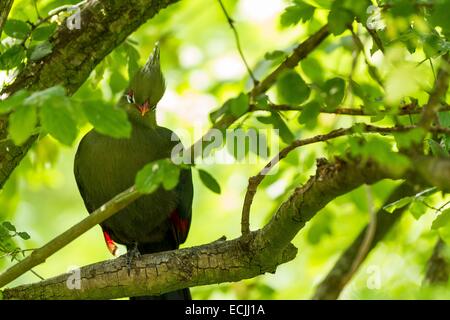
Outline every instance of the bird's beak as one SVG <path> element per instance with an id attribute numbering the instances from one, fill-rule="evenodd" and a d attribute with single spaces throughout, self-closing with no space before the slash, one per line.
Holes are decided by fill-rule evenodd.
<path id="1" fill-rule="evenodd" d="M 138 108 L 140 112 L 142 117 L 150 110 L 148 101 L 145 101 L 145 103 L 141 105 L 138 106 Z"/>

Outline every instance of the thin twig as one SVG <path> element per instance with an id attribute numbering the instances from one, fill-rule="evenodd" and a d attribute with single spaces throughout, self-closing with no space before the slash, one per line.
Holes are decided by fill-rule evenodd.
<path id="1" fill-rule="evenodd" d="M 256 86 L 255 86 L 251 92 L 251 97 L 256 97 L 261 94 L 265 92 L 275 83 L 278 78 L 285 70 L 293 68 L 297 66 L 299 62 L 307 57 L 312 51 L 318 47 L 329 34 L 329 28 L 327 24 L 295 48 L 291 55 L 284 60 L 278 67 Z"/>
<path id="2" fill-rule="evenodd" d="M 445 95 L 448 89 L 449 85 L 450 53 L 446 53 L 443 57 L 438 72 L 437 76 L 432 93 L 430 94 L 429 99 L 427 103 L 424 107 L 422 113 L 419 123 L 424 129 L 428 129 L 436 118 L 436 114 L 441 104 L 441 100 Z"/>
<path id="3" fill-rule="evenodd" d="M 402 106 L 396 111 L 389 109 L 381 110 L 378 112 L 372 112 L 362 107 L 355 108 L 341 107 L 333 110 L 329 109 L 321 108 L 318 113 L 324 113 L 340 115 L 359 116 L 393 115 L 400 116 L 418 114 L 422 113 L 423 107 L 417 106 L 417 103 L 410 103 Z M 305 106 L 295 106 L 284 104 L 274 104 L 270 103 L 268 107 L 260 107 L 254 104 L 250 105 L 250 109 L 253 111 L 269 111 L 273 110 L 282 111 L 303 111 Z M 439 107 L 439 112 L 446 111 L 450 111 L 450 105 L 444 104 Z"/>
<path id="4" fill-rule="evenodd" d="M 419 127 L 417 126 L 406 126 L 384 127 L 379 127 L 362 123 L 358 123 L 350 127 L 335 129 L 326 134 L 314 136 L 310 138 L 295 140 L 291 144 L 284 148 L 268 162 L 260 172 L 249 178 L 247 190 L 244 198 L 244 202 L 242 210 L 241 223 L 241 231 L 243 235 L 250 233 L 249 219 L 251 206 L 258 187 L 270 170 L 292 151 L 299 147 L 319 142 L 323 142 L 340 137 L 352 134 L 355 132 L 387 134 L 397 132 L 406 132 Z M 450 134 L 450 128 L 435 127 L 428 129 L 433 132 L 445 133 Z"/>
<path id="5" fill-rule="evenodd" d="M 50 256 L 93 227 L 107 219 L 141 196 L 141 195 L 133 186 L 125 191 L 119 194 L 84 219 L 53 239 L 45 245 L 38 249 L 21 261 L 8 269 L 0 275 L 0 288 L 4 286 L 37 265 L 42 263 Z"/>
<path id="6" fill-rule="evenodd" d="M 132 187 L 126 191 L 118 195 L 99 209 L 83 220 L 61 234 L 20 262 L 10 268 L 0 275 L 0 288 L 15 279 L 35 266 L 43 262 L 49 257 L 88 230 L 94 226 L 102 222 L 127 205 L 136 199 L 140 196 Z M 295 67 L 301 59 L 307 56 L 311 51 L 315 49 L 328 34 L 326 26 L 318 32 L 299 45 L 292 55 L 288 58 L 274 71 L 267 76 L 263 81 L 264 85 L 259 84 L 249 93 L 256 96 L 256 92 L 262 93 L 269 89 L 280 72 L 286 69 Z M 207 141 L 214 129 L 224 129 L 228 127 L 239 118 L 230 114 L 227 114 L 214 124 L 214 125 L 206 134 L 187 149 L 187 154 L 193 153 Z"/>
<path id="7" fill-rule="evenodd" d="M 367 56 L 365 50 L 364 45 L 358 35 L 354 32 L 353 28 L 349 28 L 352 34 L 352 37 L 356 46 L 357 46 L 362 53 L 369 71 L 368 73 L 372 78 L 374 80 L 382 87 L 383 87 L 383 83 L 381 78 L 379 74 L 378 75 L 378 70 L 372 65 Z"/>
<path id="8" fill-rule="evenodd" d="M 379 50 L 383 53 L 385 52 L 384 46 L 376 31 L 376 30 L 371 29 L 366 26 L 368 25 L 365 25 L 365 27 L 368 32 L 377 46 Z"/>
<path id="9" fill-rule="evenodd" d="M 237 48 L 241 58 L 246 68 L 249 75 L 253 82 L 254 87 L 258 84 L 258 80 L 255 77 L 245 57 L 241 46 L 238 32 L 234 24 L 234 20 L 231 18 L 226 9 L 222 1 L 223 0 L 218 0 L 218 1 L 225 16 L 229 25 L 232 30 L 234 35 Z"/>

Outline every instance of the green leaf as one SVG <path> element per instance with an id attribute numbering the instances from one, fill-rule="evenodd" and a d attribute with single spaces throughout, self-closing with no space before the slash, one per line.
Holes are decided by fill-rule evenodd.
<path id="1" fill-rule="evenodd" d="M 127 85 L 128 84 L 126 79 L 125 78 L 120 72 L 116 71 L 112 71 L 109 81 L 109 85 L 113 93 L 115 93 L 122 92 Z"/>
<path id="2" fill-rule="evenodd" d="M 29 105 L 40 107 L 44 105 L 51 99 L 57 98 L 62 98 L 66 97 L 64 87 L 58 85 L 43 90 L 34 92 L 28 97 L 24 100 L 24 104 Z"/>
<path id="3" fill-rule="evenodd" d="M 433 155 L 435 156 L 442 157 L 448 157 L 448 151 L 445 150 L 442 145 L 432 139 L 427 139 L 428 143 Z"/>
<path id="4" fill-rule="evenodd" d="M 267 108 L 269 104 L 269 99 L 267 95 L 266 94 L 262 94 L 256 97 L 256 103 L 257 107 L 264 109 L 268 109 Z"/>
<path id="5" fill-rule="evenodd" d="M 137 174 L 135 179 L 135 183 L 137 191 L 144 194 L 148 194 L 152 193 L 158 189 L 161 183 L 166 190 L 173 189 L 178 183 L 180 168 L 167 159 L 162 159 L 150 163 L 144 166 Z"/>
<path id="6" fill-rule="evenodd" d="M 285 103 L 295 105 L 300 104 L 307 100 L 310 94 L 310 89 L 304 81 L 299 74 L 292 70 L 284 73 L 280 76 L 277 82 L 277 89 L 279 98 Z"/>
<path id="7" fill-rule="evenodd" d="M 324 75 L 325 73 L 322 66 L 317 59 L 310 57 L 307 58 L 300 63 L 302 71 L 303 71 L 308 78 L 312 81 L 316 83 L 319 83 L 323 81 Z"/>
<path id="8" fill-rule="evenodd" d="M 56 139 L 62 143 L 66 145 L 71 145 L 76 138 L 77 134 L 77 127 L 76 123 L 71 114 L 70 109 L 69 111 L 70 104 L 69 100 L 65 96 L 65 99 L 55 99 L 51 100 L 40 108 L 40 117 L 43 128 Z"/>
<path id="9" fill-rule="evenodd" d="M 421 128 L 416 128 L 407 132 L 403 132 L 393 133 L 395 139 L 397 144 L 398 148 L 402 149 L 407 148 L 414 144 L 420 143 L 425 135 L 425 131 Z"/>
<path id="10" fill-rule="evenodd" d="M 34 47 L 30 55 L 30 60 L 34 61 L 39 60 L 51 53 L 53 49 L 52 44 L 47 41 L 44 42 L 39 44 Z"/>
<path id="11" fill-rule="evenodd" d="M 211 122 L 214 123 L 223 115 L 228 113 L 230 109 L 230 105 L 231 107 L 229 100 L 227 100 L 221 107 L 216 110 L 212 111 L 209 115 Z"/>
<path id="12" fill-rule="evenodd" d="M 51 24 L 39 27 L 34 30 L 31 35 L 33 40 L 36 41 L 43 41 L 49 39 L 56 29 L 57 25 L 53 23 Z"/>
<path id="13" fill-rule="evenodd" d="M 413 201 L 413 197 L 405 197 L 403 198 L 398 200 L 383 207 L 384 210 L 390 213 L 392 213 L 396 210 L 405 206 L 409 204 Z"/>
<path id="14" fill-rule="evenodd" d="M 163 185 L 164 189 L 169 190 L 173 189 L 174 188 L 178 185 L 180 173 L 180 168 L 174 165 L 170 167 L 166 167 L 163 181 Z"/>
<path id="15" fill-rule="evenodd" d="M 94 100 L 86 103 L 82 106 L 84 114 L 88 120 L 94 127 L 96 131 L 115 138 L 126 138 L 130 136 L 131 132 L 131 125 L 128 119 L 126 111 L 117 107 L 113 107 L 103 104 L 103 101 Z"/>
<path id="16" fill-rule="evenodd" d="M 8 131 L 11 138 L 16 145 L 21 145 L 32 135 L 37 123 L 37 115 L 35 106 L 24 104 L 20 104 L 11 115 L 9 120 L 9 124 Z"/>
<path id="17" fill-rule="evenodd" d="M 447 111 L 438 113 L 439 121 L 440 125 L 446 128 L 450 128 L 450 111 Z"/>
<path id="18" fill-rule="evenodd" d="M 3 30 L 8 36 L 19 39 L 25 39 L 28 35 L 31 30 L 31 26 L 24 21 L 20 20 L 12 19 L 8 19 L 10 20 L 7 20 L 4 26 Z"/>
<path id="19" fill-rule="evenodd" d="M 274 128 L 279 130 L 279 133 L 278 131 L 280 137 L 286 144 L 290 144 L 294 139 L 294 135 L 284 121 L 280 116 L 280 115 L 276 113 L 272 113 L 271 119 L 273 124 Z"/>
<path id="20" fill-rule="evenodd" d="M 26 54 L 25 50 L 22 46 L 18 45 L 14 45 L 5 51 L 0 57 L 0 69 L 3 70 L 8 70 L 16 67 L 19 66 L 23 59 L 25 58 Z"/>
<path id="21" fill-rule="evenodd" d="M 264 59 L 269 60 L 275 60 L 284 59 L 287 55 L 284 51 L 278 50 L 274 50 L 276 51 L 268 52 L 264 55 Z"/>
<path id="22" fill-rule="evenodd" d="M 445 226 L 449 224 L 450 220 L 450 209 L 445 209 L 447 210 L 442 211 L 434 220 L 432 224 L 431 229 L 433 229 L 435 230 Z"/>
<path id="23" fill-rule="evenodd" d="M 198 169 L 200 179 L 205 186 L 213 192 L 219 194 L 221 193 L 221 189 L 219 184 L 212 175 L 210 175 L 207 171 L 200 169 Z"/>
<path id="24" fill-rule="evenodd" d="M 158 175 L 158 171 L 160 168 L 159 162 L 154 162 L 149 164 L 148 164 L 142 169 L 137 173 L 135 181 L 136 188 L 139 192 L 144 194 L 148 194 L 152 193 L 157 190 L 161 182 L 162 182 L 161 175 Z"/>
<path id="25" fill-rule="evenodd" d="M 6 221 L 5 220 L 2 224 L 3 227 L 8 230 L 14 232 L 16 232 L 16 228 L 15 227 L 11 222 Z"/>
<path id="26" fill-rule="evenodd" d="M 0 101 L 0 114 L 8 113 L 19 105 L 23 103 L 25 99 L 29 96 L 29 92 L 27 92 L 27 91 L 23 89 L 18 91 L 6 99 Z"/>
<path id="27" fill-rule="evenodd" d="M 239 117 L 247 112 L 249 108 L 249 99 L 247 95 L 243 93 L 241 93 L 237 98 L 231 99 L 230 104 L 230 109 L 233 115 L 237 117 Z"/>
<path id="28" fill-rule="evenodd" d="M 442 27 L 445 34 L 446 34 L 450 33 L 450 19 L 448 18 L 448 14 L 450 11 L 450 2 L 448 1 L 436 1 L 433 6 L 429 19 L 433 25 Z"/>
<path id="29" fill-rule="evenodd" d="M 344 32 L 351 23 L 353 22 L 354 16 L 352 12 L 346 9 L 341 8 L 334 5 L 333 6 L 328 16 L 328 23 L 331 33 L 337 36 Z"/>
<path id="30" fill-rule="evenodd" d="M 345 91 L 345 82 L 343 79 L 339 78 L 336 77 L 328 80 L 324 83 L 323 87 L 323 91 L 325 95 L 325 102 L 328 108 L 334 110 L 339 106 L 343 99 Z"/>
<path id="31" fill-rule="evenodd" d="M 280 23 L 282 27 L 286 27 L 297 24 L 301 21 L 306 22 L 311 19 L 314 13 L 315 9 L 314 7 L 302 2 L 300 3 L 295 3 L 294 5 L 287 7 L 280 17 Z"/>
<path id="32" fill-rule="evenodd" d="M 128 57 L 128 75 L 130 80 L 139 69 L 139 62 L 140 56 L 139 52 L 135 47 L 130 44 L 126 42 L 123 45 L 125 49 L 126 53 Z"/>
<path id="33" fill-rule="evenodd" d="M 313 101 L 303 106 L 303 109 L 297 121 L 301 124 L 305 124 L 305 126 L 309 129 L 311 129 L 315 127 L 317 123 L 317 118 L 320 113 L 320 106 L 318 102 L 314 101 Z"/>
<path id="34" fill-rule="evenodd" d="M 418 220 L 422 215 L 426 213 L 428 209 L 421 199 L 414 199 L 411 204 L 409 208 L 409 212 L 411 213 L 416 220 Z"/>
<path id="35" fill-rule="evenodd" d="M 29 234 L 26 232 L 18 232 L 17 235 L 24 240 L 27 240 L 31 238 Z"/>

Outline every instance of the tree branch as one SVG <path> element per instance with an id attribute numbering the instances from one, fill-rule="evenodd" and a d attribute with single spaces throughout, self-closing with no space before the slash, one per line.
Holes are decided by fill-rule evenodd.
<path id="1" fill-rule="evenodd" d="M 132 187 L 118 195 L 78 223 L 59 235 L 42 247 L 34 251 L 27 257 L 0 274 L 0 288 L 9 283 L 32 268 L 44 262 L 49 257 L 62 248 L 96 225 L 104 221 L 122 209 L 142 195 L 136 191 L 134 187 Z"/>
<path id="2" fill-rule="evenodd" d="M 368 226 L 366 226 L 359 234 L 350 246 L 344 251 L 328 274 L 317 287 L 312 299 L 321 300 L 333 300 L 338 298 L 345 285 L 349 281 L 348 275 L 353 263 L 357 256 L 366 234 Z M 375 230 L 374 236 L 368 250 L 362 259 L 365 259 L 370 252 L 385 236 L 392 228 L 406 210 L 407 206 L 396 209 L 393 213 L 386 212 L 382 207 L 376 214 L 377 218 L 377 226 Z M 391 203 L 405 197 L 414 195 L 419 191 L 418 188 L 408 181 L 404 181 L 399 187 L 397 187 L 385 202 L 384 205 Z M 360 263 L 358 267 L 362 264 Z"/>
<path id="3" fill-rule="evenodd" d="M 251 97 L 256 97 L 261 94 L 267 91 L 276 81 L 283 71 L 294 68 L 298 63 L 309 55 L 317 46 L 321 44 L 324 39 L 329 35 L 328 25 L 325 25 L 318 31 L 294 49 L 293 53 L 288 57 L 268 76 L 256 86 L 254 88 L 251 93 Z"/>
<path id="4" fill-rule="evenodd" d="M 244 199 L 241 221 L 241 230 L 242 234 L 248 234 L 250 230 L 249 222 L 250 218 L 250 208 L 258 187 L 269 171 L 292 151 L 297 148 L 310 144 L 321 142 L 352 134 L 356 131 L 368 133 L 378 133 L 383 134 L 397 132 L 404 132 L 418 127 L 412 126 L 380 127 L 369 125 L 363 123 L 359 123 L 347 128 L 340 128 L 323 135 L 319 135 L 309 138 L 296 140 L 279 152 L 257 175 L 250 177 L 247 190 Z M 439 166 L 439 169 L 446 170 L 450 170 L 446 166 L 450 164 L 446 162 L 441 163 L 427 157 L 419 159 L 417 166 L 425 176 L 424 178 L 432 184 L 444 188 L 448 188 L 448 183 L 443 179 L 439 171 L 429 176 L 428 172 L 435 169 L 431 166 Z M 443 132 L 450 133 L 450 128 L 433 127 L 429 129 L 438 132 Z M 447 171 L 446 177 L 450 177 L 450 172 Z"/>
<path id="5" fill-rule="evenodd" d="M 0 92 L 9 95 L 21 89 L 40 90 L 60 84 L 65 87 L 69 95 L 74 93 L 88 77 L 90 73 L 100 61 L 142 24 L 162 9 L 179 0 L 131 0 L 126 2 L 120 1 L 97 1 L 91 0 L 82 6 L 80 11 L 81 21 L 81 29 L 68 30 L 65 23 L 60 25 L 56 33 L 50 40 L 52 47 L 52 52 L 41 60 L 27 64 L 14 81 Z M 36 135 L 31 137 L 23 146 L 16 146 L 10 141 L 2 140 L 7 137 L 7 117 L 3 116 L 0 120 L 0 141 L 0 187 L 1 189 L 13 170 L 20 162 L 36 139 Z"/>
<path id="6" fill-rule="evenodd" d="M 332 110 L 324 108 L 321 108 L 319 112 L 324 113 L 340 115 L 359 116 L 376 116 L 381 114 L 386 115 L 408 115 L 419 114 L 423 111 L 423 107 L 418 107 L 415 103 L 412 103 L 401 106 L 397 112 L 393 114 L 391 110 L 387 110 L 380 112 L 372 112 L 363 108 L 349 108 L 343 107 Z M 269 104 L 270 110 L 285 111 L 303 111 L 305 107 L 301 106 L 294 106 L 283 104 Z M 450 111 L 450 105 L 444 104 L 437 110 L 440 112 L 446 111 Z M 258 110 L 268 111 L 268 109 L 266 108 L 259 107 L 255 105 L 251 105 L 251 109 L 255 111 Z"/>
<path id="7" fill-rule="evenodd" d="M 4 274 L 0 275 L 0 287 L 3 286 L 38 264 L 42 263 L 47 258 L 60 249 L 94 226 L 94 225 L 102 222 L 122 208 L 122 207 L 111 208 L 112 211 L 107 214 L 103 214 L 101 219 L 93 220 L 87 220 L 90 216 L 79 223 L 83 225 L 79 231 L 80 227 L 78 223 L 69 230 L 76 230 L 76 232 L 65 232 L 43 247 L 38 255 L 32 258 L 31 256 L 7 270 Z M 233 123 L 238 118 L 234 116 L 226 114 L 200 139 L 186 150 L 186 154 L 196 154 L 195 151 L 209 141 L 209 137 L 214 129 L 223 130 Z M 135 200 L 135 194 L 130 192 L 129 197 L 125 197 L 122 201 L 129 201 L 127 204 Z M 117 196 L 105 205 L 107 206 L 117 200 Z M 17 164 L 23 156 L 23 154 L 19 154 Z M 31 144 L 34 140 L 30 139 L 27 143 Z M 21 151 L 21 148 L 16 148 L 15 150 Z M 314 47 L 309 46 L 308 48 L 313 49 Z M 194 159 L 192 155 L 192 160 Z"/>
<path id="8" fill-rule="evenodd" d="M 295 257 L 296 250 L 290 243 L 295 236 L 315 214 L 333 199 L 365 183 L 370 184 L 385 178 L 398 179 L 397 175 L 385 170 L 372 162 L 345 161 L 338 159 L 332 164 L 323 159 L 318 162 L 316 174 L 305 185 L 294 190 L 289 199 L 281 205 L 269 223 L 262 229 L 235 240 L 218 242 L 198 247 L 147 255 L 136 261 L 130 276 L 128 276 L 126 259 L 122 257 L 81 268 L 81 290 L 70 290 L 66 284 L 72 274 L 66 274 L 36 283 L 3 290 L 3 299 L 87 299 L 114 298 L 152 294 L 160 294 L 181 288 L 245 279 L 267 272 L 274 272 L 279 264 L 289 261 Z"/>
<path id="9" fill-rule="evenodd" d="M 0 37 L 5 23 L 6 22 L 13 4 L 14 0 L 2 0 L 0 3 Z"/>

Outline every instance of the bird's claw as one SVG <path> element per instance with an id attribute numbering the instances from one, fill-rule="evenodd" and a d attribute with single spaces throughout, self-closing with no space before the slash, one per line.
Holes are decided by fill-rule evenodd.
<path id="1" fill-rule="evenodd" d="M 131 269 L 132 265 L 135 260 L 135 259 L 139 259 L 141 256 L 140 252 L 139 252 L 137 243 L 135 243 L 132 249 L 127 251 L 126 255 L 127 263 L 127 268 L 128 276 L 132 275 L 131 274 Z"/>

